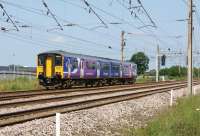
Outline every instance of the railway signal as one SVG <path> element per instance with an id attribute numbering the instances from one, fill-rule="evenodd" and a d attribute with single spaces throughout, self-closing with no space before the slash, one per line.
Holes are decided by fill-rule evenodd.
<path id="1" fill-rule="evenodd" d="M 181 57 L 185 56 L 185 53 L 184 53 L 180 51 L 171 51 L 171 50 L 169 47 L 167 51 L 160 50 L 159 46 L 157 46 L 156 61 L 156 82 L 160 81 L 159 80 L 159 74 L 160 66 L 165 66 L 166 64 L 166 58 L 169 57 Z"/>
<path id="2" fill-rule="evenodd" d="M 162 55 L 161 60 L 161 65 L 164 66 L 165 66 L 166 62 L 166 55 Z"/>

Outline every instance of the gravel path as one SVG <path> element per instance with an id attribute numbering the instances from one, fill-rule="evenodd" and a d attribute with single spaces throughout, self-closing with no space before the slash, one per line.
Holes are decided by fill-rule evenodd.
<path id="1" fill-rule="evenodd" d="M 115 136 L 120 135 L 121 129 L 125 126 L 131 126 L 135 128 L 145 126 L 147 121 L 151 118 L 163 108 L 169 107 L 169 103 L 170 93 L 160 93 L 162 94 L 157 94 L 150 96 L 144 97 L 139 99 L 122 102 L 99 107 L 97 108 L 93 108 L 88 110 L 84 110 L 63 114 L 61 116 L 61 136 Z M 4 127 L 0 129 L 0 136 L 55 136 L 55 117 L 50 117 L 43 119 L 35 120 L 21 124 L 16 125 L 8 127 Z M 178 91 L 174 91 L 174 99 L 181 96 L 186 95 L 185 88 Z M 200 88 L 200 86 L 197 87 Z"/>

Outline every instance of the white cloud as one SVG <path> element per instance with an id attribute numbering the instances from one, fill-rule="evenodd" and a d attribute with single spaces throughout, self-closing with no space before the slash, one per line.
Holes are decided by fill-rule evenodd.
<path id="1" fill-rule="evenodd" d="M 65 41 L 64 37 L 60 36 L 57 36 L 50 39 L 51 42 L 64 43 Z"/>

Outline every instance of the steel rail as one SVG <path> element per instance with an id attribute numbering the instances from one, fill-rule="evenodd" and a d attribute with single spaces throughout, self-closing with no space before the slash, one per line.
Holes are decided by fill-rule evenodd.
<path id="1" fill-rule="evenodd" d="M 118 87 L 131 86 L 135 86 L 135 85 L 137 86 L 147 84 L 155 84 L 164 83 L 175 82 L 173 81 L 163 81 L 159 82 L 153 82 L 141 83 L 137 83 L 129 85 L 115 85 L 111 86 L 95 87 L 90 87 L 76 86 L 70 89 L 56 89 L 52 90 L 40 89 L 26 90 L 18 91 L 14 91 L 16 92 L 10 91 L 0 92 L 0 97 L 3 96 L 17 95 L 24 94 L 34 94 L 40 92 L 38 93 L 43 93 L 43 92 L 45 93 L 57 91 L 59 90 L 60 91 L 73 91 L 75 89 L 83 89 L 83 90 L 87 89 L 91 89 L 104 88 Z"/>
<path id="2" fill-rule="evenodd" d="M 145 85 L 143 84 L 129 85 L 125 85 L 109 86 L 100 87 L 90 88 L 81 88 L 65 90 L 61 90 L 45 91 L 30 92 L 26 93 L 20 93 L 8 94 L 0 95 L 0 101 L 10 100 L 15 99 L 28 98 L 38 96 L 50 95 L 54 95 L 69 93 L 74 92 L 87 91 L 91 91 L 103 89 L 113 89 L 117 88 L 134 87 L 139 87 L 144 86 L 151 85 L 153 84 L 151 83 L 146 83 Z M 168 84 L 175 83 L 173 82 L 161 82 L 159 83 L 154 83 L 153 85 L 157 85 Z M 180 82 L 175 82 L 178 83 Z"/>

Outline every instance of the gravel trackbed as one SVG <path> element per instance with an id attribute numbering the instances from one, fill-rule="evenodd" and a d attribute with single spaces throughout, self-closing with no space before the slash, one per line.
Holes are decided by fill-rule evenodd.
<path id="1" fill-rule="evenodd" d="M 153 117 L 157 113 L 162 109 L 169 106 L 170 98 L 170 93 L 161 93 L 137 99 L 103 106 L 86 110 L 84 110 L 63 114 L 61 116 L 61 136 L 116 136 L 121 135 L 122 128 L 126 126 L 130 126 L 136 128 L 145 126 L 147 121 Z M 0 136 L 55 136 L 55 117 L 51 117 L 47 118 L 41 119 L 31 121 L 21 124 L 0 128 Z M 186 95 L 186 89 L 181 89 L 174 92 L 174 100 L 179 97 Z M 196 88 L 200 88 L 200 86 L 196 86 Z"/>

